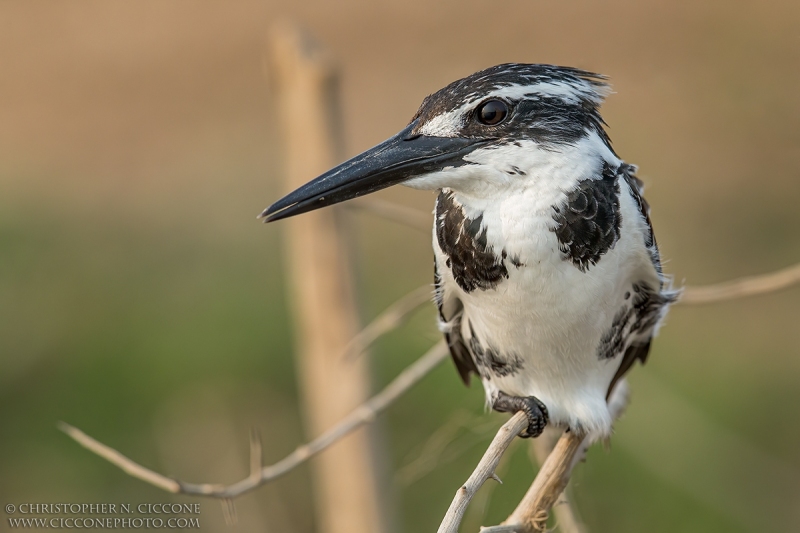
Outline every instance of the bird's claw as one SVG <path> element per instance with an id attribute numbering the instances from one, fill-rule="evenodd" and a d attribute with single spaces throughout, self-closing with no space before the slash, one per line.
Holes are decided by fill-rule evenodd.
<path id="1" fill-rule="evenodd" d="M 543 431 L 549 420 L 549 416 L 546 406 L 537 398 L 533 396 L 523 397 L 510 396 L 500 391 L 494 399 L 492 406 L 494 410 L 501 412 L 508 412 L 512 413 L 520 411 L 525 413 L 529 422 L 528 427 L 519 434 L 520 437 L 525 438 L 538 437 Z"/>

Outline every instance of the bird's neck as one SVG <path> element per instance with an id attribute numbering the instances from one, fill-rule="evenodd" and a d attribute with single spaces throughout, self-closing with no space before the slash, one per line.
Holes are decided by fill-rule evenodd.
<path id="1" fill-rule="evenodd" d="M 556 207 L 564 205 L 569 194 L 584 180 L 601 179 L 604 164 L 619 165 L 619 161 L 613 153 L 594 139 L 588 138 L 572 146 L 567 146 L 560 150 L 543 150 L 537 146 L 525 151 L 525 144 L 504 159 L 494 155 L 491 166 L 486 158 L 471 171 L 484 174 L 455 182 L 453 187 L 442 187 L 442 193 L 450 196 L 452 205 L 461 212 L 466 220 L 480 221 L 480 228 L 472 229 L 484 234 L 487 244 L 495 249 L 522 257 L 529 255 L 524 251 L 537 248 L 545 235 L 551 233 Z"/>

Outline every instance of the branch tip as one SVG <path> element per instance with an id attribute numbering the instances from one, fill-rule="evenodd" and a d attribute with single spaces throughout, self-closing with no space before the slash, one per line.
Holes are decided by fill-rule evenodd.
<path id="1" fill-rule="evenodd" d="M 276 463 L 265 467 L 261 466 L 261 441 L 256 432 L 251 432 L 251 472 L 247 478 L 228 486 L 216 484 L 193 484 L 169 478 L 146 468 L 133 461 L 116 450 L 96 440 L 69 424 L 59 422 L 58 427 L 82 446 L 111 463 L 130 475 L 168 492 L 196 495 L 230 500 L 252 490 L 289 472 L 315 455 L 323 451 L 348 434 L 371 421 L 430 372 L 450 354 L 446 344 L 443 340 L 431 348 L 428 352 L 404 370 L 380 392 L 358 407 L 336 425 L 315 439 L 298 447 L 295 451 Z"/>

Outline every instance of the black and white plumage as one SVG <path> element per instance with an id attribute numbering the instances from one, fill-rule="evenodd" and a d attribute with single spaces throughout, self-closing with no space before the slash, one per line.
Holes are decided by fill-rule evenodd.
<path id="1" fill-rule="evenodd" d="M 527 435 L 537 436 L 548 422 L 586 432 L 595 438 L 609 435 L 612 420 L 606 403 L 614 385 L 637 360 L 644 362 L 660 322 L 677 295 L 663 276 L 641 181 L 635 176 L 636 168 L 622 161 L 613 150 L 598 109 L 609 89 L 602 76 L 572 68 L 548 65 L 506 64 L 492 67 L 455 82 L 426 98 L 409 125 L 394 137 L 326 173 L 280 200 L 262 214 L 270 222 L 401 183 L 414 188 L 439 190 L 434 213 L 435 296 L 443 332 L 460 375 L 467 384 L 473 374 L 481 378 L 489 404 L 499 411 L 525 410 L 530 420 Z"/>

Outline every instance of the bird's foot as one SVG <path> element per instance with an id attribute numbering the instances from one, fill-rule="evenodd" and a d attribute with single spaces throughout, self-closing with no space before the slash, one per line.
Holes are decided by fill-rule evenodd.
<path id="1" fill-rule="evenodd" d="M 549 420 L 549 416 L 546 406 L 537 398 L 533 396 L 523 397 L 511 396 L 502 392 L 498 392 L 493 401 L 492 408 L 499 412 L 505 412 L 514 413 L 521 411 L 525 413 L 528 419 L 528 428 L 518 435 L 523 438 L 538 437 L 543 431 Z"/>

